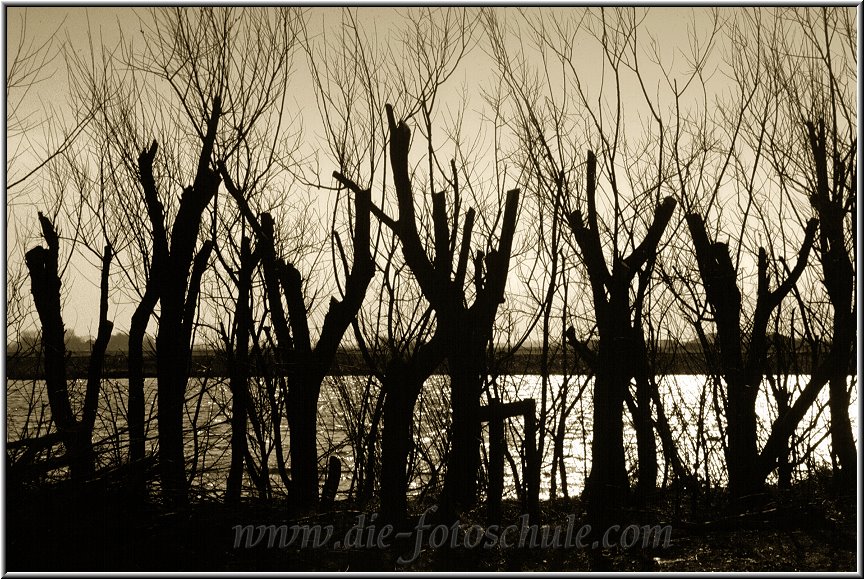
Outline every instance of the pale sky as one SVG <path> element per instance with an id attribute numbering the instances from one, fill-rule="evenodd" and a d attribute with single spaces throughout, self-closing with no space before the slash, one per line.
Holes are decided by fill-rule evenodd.
<path id="1" fill-rule="evenodd" d="M 137 9 L 126 7 L 21 7 L 6 6 L 4 11 L 7 55 L 7 65 L 24 32 L 25 45 L 35 47 L 54 38 L 56 49 L 66 40 L 83 56 L 89 54 L 89 43 L 108 47 L 116 45 L 121 27 L 126 35 L 135 34 L 138 23 Z M 655 37 L 665 61 L 684 78 L 688 64 L 682 55 L 689 45 L 688 30 L 695 18 L 697 29 L 707 21 L 709 13 L 706 8 L 651 8 L 642 28 Z M 25 249 L 36 243 L 36 211 L 44 207 L 42 174 L 38 173 L 7 196 L 7 250 L 5 254 L 10 269 L 20 263 Z M 69 91 L 63 57 L 56 57 L 22 101 L 20 114 L 35 126 L 28 134 L 38 151 L 43 133 L 37 123 L 62 117 L 71 118 L 67 100 Z M 72 263 L 64 278 L 64 291 L 67 298 L 63 311 L 66 327 L 81 335 L 93 334 L 98 320 L 98 272 L 79 256 Z M 444 90 L 441 109 L 458 104 L 464 93 L 469 100 L 469 122 L 480 122 L 484 115 L 480 90 L 494 87 L 496 76 L 491 58 L 480 47 L 473 49 Z M 314 147 L 322 132 L 314 95 L 309 84 L 305 58 L 300 54 L 295 60 L 295 80 L 288 103 L 303 125 L 305 145 Z M 360 8 L 358 12 L 363 26 L 375 26 L 379 40 L 388 36 L 390 27 L 398 20 L 398 11 L 392 8 Z M 115 322 L 115 332 L 128 330 L 132 307 L 120 296 L 113 295 L 109 316 Z M 309 30 L 326 30 L 332 20 L 338 23 L 339 10 L 327 8 L 309 8 Z M 7 167 L 9 182 L 28 172 L 34 163 L 32 154 L 25 152 Z M 583 61 L 580 66 L 591 67 L 597 44 L 579 38 L 576 43 L 576 53 Z M 10 155 L 22 145 L 9 133 L 6 145 Z M 543 8 L 566 16 L 581 9 L 577 8 Z M 331 163 L 324 162 L 320 172 L 327 176 L 332 170 Z M 716 90 L 722 90 L 722 79 L 712 79 Z M 625 97 L 637 88 L 633 85 L 622 89 Z M 6 91 L 11 105 L 19 97 Z M 511 9 L 499 9 L 504 15 L 515 14 Z"/>

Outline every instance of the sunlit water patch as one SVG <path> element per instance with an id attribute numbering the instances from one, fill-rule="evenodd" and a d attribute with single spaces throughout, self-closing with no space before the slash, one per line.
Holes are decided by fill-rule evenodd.
<path id="1" fill-rule="evenodd" d="M 547 423 L 541 463 L 541 498 L 549 498 L 552 486 L 554 436 L 562 436 L 565 489 L 570 496 L 580 493 L 590 470 L 592 433 L 591 380 L 580 376 L 552 376 L 545 382 L 537 375 L 510 375 L 490 380 L 488 392 L 503 402 L 534 398 L 538 421 L 545 408 Z M 716 419 L 722 405 L 723 387 L 704 375 L 673 375 L 658 377 L 658 390 L 677 450 L 686 468 L 714 486 L 726 483 L 723 450 L 725 423 Z M 363 376 L 327 377 L 321 391 L 318 421 L 318 444 L 322 478 L 329 455 L 339 456 L 344 466 L 339 491 L 342 496 L 357 493 L 359 486 L 355 466 L 363 468 L 367 465 L 368 436 L 381 390 L 375 381 Z M 192 487 L 206 493 L 222 493 L 230 460 L 231 395 L 226 378 L 191 379 L 184 412 L 187 468 Z M 429 488 L 433 493 L 442 486 L 450 417 L 448 377 L 435 375 L 428 380 L 415 407 L 414 444 L 407 466 L 410 476 L 410 493 Z M 44 436 L 52 431 L 44 382 L 35 380 L 8 380 L 6 401 L 7 441 Z M 104 380 L 94 437 L 103 465 L 117 464 L 126 458 L 128 441 L 126 425 L 127 380 Z M 789 452 L 796 476 L 805 476 L 811 469 L 831 464 L 827 386 L 800 423 Z M 268 465 L 270 493 L 284 492 L 267 394 L 264 389 L 253 396 L 259 411 L 249 427 L 249 449 L 257 463 Z M 521 417 L 506 420 L 505 496 L 517 496 L 516 481 L 524 485 L 524 429 Z M 756 403 L 759 443 L 763 445 L 778 411 L 772 388 L 766 379 Z M 146 382 L 147 450 L 156 453 L 155 379 Z M 631 478 L 636 477 L 636 437 L 629 411 L 624 408 L 624 443 Z M 290 462 L 288 447 L 290 437 L 278 388 L 272 393 L 281 409 L 279 424 L 284 462 Z M 806 384 L 810 376 L 781 376 L 774 379 L 796 396 Z M 858 421 L 857 385 L 853 376 L 849 380 L 852 399 L 849 416 L 856 434 Z M 655 436 L 658 450 L 659 484 L 669 481 L 672 475 L 664 461 L 661 440 Z M 84 381 L 70 382 L 73 401 L 79 409 L 83 399 Z M 483 427 L 483 465 L 488 461 L 488 427 Z M 557 497 L 564 494 L 559 465 L 555 469 Z M 248 492 L 257 492 L 247 479 Z M 380 452 L 380 434 L 375 445 Z"/>

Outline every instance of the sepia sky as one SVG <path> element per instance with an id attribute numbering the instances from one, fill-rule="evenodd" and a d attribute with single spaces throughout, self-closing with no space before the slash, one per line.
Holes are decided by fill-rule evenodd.
<path id="1" fill-rule="evenodd" d="M 48 125 L 60 119 L 72 120 L 75 113 L 69 109 L 68 73 L 63 55 L 56 52 L 65 41 L 80 58 L 90 58 L 91 47 L 110 49 L 116 46 L 121 36 L 137 41 L 143 34 L 138 22 L 145 9 L 130 7 L 27 7 L 5 6 L 7 65 L 19 47 L 37 47 L 52 41 L 55 57 L 49 60 L 26 93 L 11 94 L 8 90 L 7 123 L 9 107 L 17 103 L 16 113 L 30 127 L 25 132 L 7 135 L 7 153 L 15 159 L 7 164 L 9 183 L 25 174 L 37 163 L 38 156 L 32 152 L 45 149 Z M 672 77 L 687 78 L 689 63 L 686 56 L 694 40 L 702 40 L 711 18 L 708 8 L 659 7 L 648 10 L 642 29 L 653 38 L 644 41 L 658 51 Z M 468 132 L 476 125 L 482 134 L 481 121 L 484 117 L 482 93 L 495 87 L 497 72 L 481 39 L 469 53 L 442 91 L 442 111 L 466 101 Z M 10 270 L 22 263 L 24 250 L 39 242 L 36 229 L 36 211 L 45 209 L 45 176 L 42 170 L 7 194 L 7 282 Z M 98 283 L 97 256 L 76 255 L 64 275 L 64 316 L 67 328 L 79 335 L 93 334 L 98 320 Z M 314 148 L 315 142 L 323 140 L 323 129 L 305 58 L 299 54 L 295 59 L 291 94 L 288 103 L 294 123 L 303 130 L 303 143 Z M 400 10 L 393 8 L 357 8 L 359 23 L 381 43 L 398 45 L 391 29 L 400 22 Z M 308 8 L 307 13 L 310 36 L 328 35 L 339 22 L 340 10 L 336 8 Z M 113 294 L 109 317 L 114 319 L 115 332 L 128 330 L 133 305 L 123 296 Z M 597 44 L 575 36 L 574 52 L 584 70 L 590 70 L 599 55 Z M 632 84 L 621 87 L 623 100 L 639 101 L 638 86 Z M 569 17 L 583 8 L 528 8 Z M 723 93 L 725 80 L 719 76 L 710 80 L 710 86 L 719 94 Z M 663 90 L 657 76 L 649 86 L 661 99 Z M 332 170 L 332 163 L 322 160 L 320 172 L 327 177 Z M 324 216 L 331 196 L 323 191 L 320 196 Z M 513 8 L 498 8 L 504 20 L 517 13 Z M 514 53 L 521 45 L 515 34 L 507 39 Z M 483 132 L 482 142 L 488 147 L 489 136 Z M 738 9 L 722 8 L 726 14 Z M 718 46 L 718 55 L 726 48 Z"/>

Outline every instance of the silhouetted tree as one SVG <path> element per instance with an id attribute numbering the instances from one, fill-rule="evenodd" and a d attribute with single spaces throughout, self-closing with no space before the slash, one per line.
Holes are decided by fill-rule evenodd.
<path id="1" fill-rule="evenodd" d="M 404 121 L 397 123 L 392 107 L 386 107 L 390 136 L 390 159 L 399 210 L 398 218 L 394 220 L 377 208 L 374 212 L 399 238 L 405 260 L 418 282 L 425 297 L 436 311 L 438 324 L 447 348 L 448 371 L 451 381 L 452 433 L 444 491 L 445 510 L 472 506 L 476 500 L 480 434 L 479 408 L 485 365 L 485 354 L 498 304 L 502 302 L 515 226 L 518 203 L 518 189 L 508 192 L 498 248 L 487 255 L 478 250 L 473 259 L 475 295 L 474 302 L 468 307 L 464 285 L 475 212 L 470 208 L 465 217 L 460 255 L 455 277 L 451 278 L 453 253 L 450 249 L 449 229 L 446 222 L 447 214 L 444 193 L 433 194 L 433 209 L 435 258 L 430 260 L 424 248 L 417 229 L 408 159 L 411 131 Z"/>
<path id="2" fill-rule="evenodd" d="M 857 459 L 857 451 L 849 417 L 850 396 L 847 387 L 849 372 L 854 363 L 856 329 L 855 282 L 855 271 L 847 238 L 853 229 L 857 207 L 857 139 L 850 135 L 848 144 L 842 142 L 835 122 L 827 137 L 825 122 L 820 120 L 817 126 L 810 122 L 806 124 L 815 172 L 815 186 L 810 194 L 810 202 L 820 219 L 818 254 L 823 274 L 822 279 L 833 309 L 831 343 L 825 364 L 831 369 L 829 385 L 832 445 L 840 466 L 840 485 L 843 490 L 851 494 L 854 488 Z M 829 157 L 832 161 L 829 179 Z"/>
<path id="3" fill-rule="evenodd" d="M 407 52 L 421 64 L 415 69 L 405 69 L 401 54 L 392 52 L 392 46 L 382 46 L 364 29 L 355 10 L 343 10 L 340 26 L 309 46 L 309 60 L 329 147 L 341 173 L 355 182 L 369 183 L 370 190 L 381 185 L 383 209 L 387 183 L 382 182 L 379 169 L 388 137 L 388 125 L 380 113 L 386 101 L 411 115 L 420 117 L 428 147 L 429 187 L 434 181 L 436 160 L 434 131 L 439 130 L 434 116 L 439 90 L 460 64 L 470 42 L 472 28 L 468 12 L 459 9 L 408 9 L 394 25 L 393 35 L 403 42 Z M 427 380 L 447 354 L 441 326 L 417 282 L 405 273 L 408 267 L 396 253 L 401 241 L 378 219 L 374 248 L 381 275 L 374 291 L 379 297 L 378 303 L 373 302 L 355 326 L 355 337 L 374 378 L 382 385 L 377 399 L 361 401 L 360 417 L 371 413 L 362 473 L 361 498 L 368 497 L 374 483 L 376 431 L 382 423 L 380 492 L 389 499 L 382 502 L 382 514 L 396 525 L 406 517 L 408 481 L 415 468 L 411 457 L 417 454 L 415 407 Z M 435 243 L 445 242 L 450 261 L 444 266 L 444 253 L 439 254 L 442 269 L 451 268 L 458 235 L 457 218 L 451 223 L 437 211 L 445 193 L 433 194 Z M 459 191 L 455 163 L 450 163 L 451 173 L 443 176 L 451 184 L 458 205 Z M 426 428 L 438 427 L 427 419 Z M 363 397 L 371 393 L 368 384 Z M 470 250 L 462 257 L 467 261 Z"/>
<path id="4" fill-rule="evenodd" d="M 383 407 L 383 429 L 381 447 L 381 481 L 380 490 L 382 499 L 382 515 L 395 525 L 402 523 L 407 515 L 407 495 L 409 484 L 409 457 L 413 444 L 413 435 L 414 410 L 422 388 L 426 381 L 442 362 L 446 352 L 442 335 L 436 332 L 429 341 L 420 343 L 403 358 L 398 352 L 391 359 L 383 373 L 382 387 L 385 397 Z"/>
<path id="5" fill-rule="evenodd" d="M 259 245 L 273 330 L 277 340 L 279 355 L 288 379 L 287 417 L 291 434 L 290 443 L 292 487 L 291 498 L 295 508 L 304 511 L 317 508 L 318 499 L 317 407 L 322 382 L 330 369 L 343 335 L 357 314 L 375 270 L 370 251 L 370 192 L 360 188 L 337 173 L 333 175 L 354 193 L 354 208 L 353 265 L 346 281 L 342 300 L 332 297 L 316 345 L 312 346 L 307 310 L 303 296 L 301 274 L 295 267 L 278 256 L 274 239 L 275 228 L 272 216 L 265 211 L 258 217 L 253 214 L 243 193 L 234 184 L 223 164 L 220 168 L 227 189 L 237 203 L 256 235 Z"/>
<path id="6" fill-rule="evenodd" d="M 26 262 L 30 274 L 32 294 L 42 327 L 42 346 L 46 385 L 52 418 L 57 428 L 65 447 L 72 480 L 80 483 L 92 477 L 95 470 L 92 438 L 100 392 L 102 366 L 105 352 L 114 324 L 107 319 L 108 311 L 108 279 L 112 253 L 111 245 L 106 245 L 102 258 L 98 335 L 91 354 L 81 419 L 76 418 L 72 405 L 66 374 L 65 332 L 61 309 L 61 281 L 58 268 L 59 248 L 59 236 L 50 219 L 39 212 L 39 221 L 47 247 L 37 246 L 26 252 Z"/>
<path id="7" fill-rule="evenodd" d="M 706 233 L 704 223 L 698 214 L 688 214 L 687 219 L 708 301 L 713 309 L 722 369 L 728 390 L 726 413 L 728 425 L 728 439 L 727 464 L 729 471 L 729 490 L 733 497 L 741 499 L 760 491 L 765 477 L 758 467 L 759 455 L 757 444 L 756 402 L 763 378 L 767 371 L 767 331 L 771 315 L 789 293 L 805 268 L 818 223 L 813 219 L 808 223 L 804 241 L 795 267 L 774 291 L 769 289 L 770 280 L 767 254 L 764 248 L 760 248 L 758 260 L 757 298 L 749 340 L 742 340 L 741 317 L 741 292 L 737 285 L 737 273 L 732 263 L 727 244 L 711 241 Z M 746 355 L 741 351 L 744 343 L 748 345 Z"/>
<path id="8" fill-rule="evenodd" d="M 187 502 L 183 433 L 183 408 L 189 376 L 189 361 L 193 328 L 202 278 L 212 250 L 212 243 L 208 240 L 195 250 L 203 212 L 214 197 L 220 182 L 218 174 L 210 168 L 217 127 L 222 111 L 218 96 L 212 104 L 198 160 L 198 167 L 193 184 L 184 190 L 172 229 L 170 243 L 165 233 L 164 214 L 151 213 L 153 231 L 162 231 L 160 238 L 154 245 L 154 252 L 161 256 L 153 261 L 161 267 L 151 274 L 157 281 L 160 310 L 160 323 L 156 338 L 157 385 L 160 477 L 164 495 L 171 504 L 182 505 Z M 155 142 L 138 157 L 142 184 L 148 199 L 158 199 L 152 166 L 158 147 Z"/>
<path id="9" fill-rule="evenodd" d="M 249 354 L 249 340 L 252 329 L 252 313 L 251 308 L 252 276 L 258 261 L 258 255 L 252 252 L 249 238 L 244 236 L 241 241 L 240 264 L 237 279 L 238 293 L 236 315 L 236 344 L 233 351 L 229 352 L 230 387 L 232 396 L 231 431 L 231 461 L 226 488 L 226 502 L 238 502 L 241 494 L 245 459 L 248 452 L 247 445 L 247 417 L 249 405 L 249 375 L 250 371 Z"/>
<path id="10" fill-rule="evenodd" d="M 831 412 L 832 452 L 837 453 L 839 481 L 849 490 L 853 477 L 842 474 L 853 472 L 857 457 L 849 419 L 848 375 L 854 350 L 854 271 L 853 260 L 856 211 L 857 143 L 855 123 L 853 79 L 856 60 L 854 14 L 849 8 L 789 8 L 770 11 L 743 11 L 730 21 L 728 29 L 734 55 L 743 55 L 731 59 L 732 77 L 743 105 L 736 103 L 728 109 L 745 111 L 740 140 L 753 154 L 752 168 L 745 165 L 736 174 L 751 198 L 758 189 L 774 188 L 776 195 L 787 201 L 795 219 L 802 222 L 806 206 L 800 203 L 806 198 L 819 221 L 816 254 L 822 268 L 822 286 L 833 309 L 830 324 L 830 346 L 827 358 L 811 370 L 810 378 L 788 410 L 777 417 L 761 455 L 760 480 L 776 467 L 788 441 L 827 381 Z M 792 217 L 783 216 L 767 229 L 777 243 L 784 239 Z M 821 301 L 819 284 L 810 283 L 802 290 L 808 303 Z M 810 306 L 803 311 L 816 312 Z M 815 319 L 807 325 L 815 327 Z"/>
<path id="11" fill-rule="evenodd" d="M 569 342 L 594 371 L 592 465 L 585 491 L 592 527 L 605 530 L 619 515 L 630 490 L 623 442 L 625 402 L 632 415 L 637 436 L 639 496 L 647 495 L 656 487 L 657 461 L 652 407 L 661 401 L 649 377 L 651 367 L 643 333 L 644 315 L 642 307 L 656 261 L 660 240 L 677 204 L 673 197 L 660 195 L 666 184 L 669 131 L 666 111 L 643 89 L 637 104 L 646 111 L 641 120 L 650 136 L 646 142 L 621 136 L 633 129 L 629 104 L 625 104 L 622 83 L 631 82 L 644 87 L 646 73 L 640 61 L 640 14 L 633 10 L 586 11 L 575 19 L 568 14 L 526 13 L 516 26 L 529 32 L 536 48 L 530 47 L 537 67 L 508 45 L 506 24 L 489 11 L 484 21 L 491 40 L 498 70 L 511 93 L 522 142 L 533 178 L 543 182 L 550 200 L 563 199 L 563 207 L 578 208 L 567 216 L 590 287 L 591 301 L 584 316 L 597 327 L 596 351 L 577 338 L 575 328 L 568 329 Z M 578 33 L 593 37 L 600 52 L 596 75 L 613 79 L 611 92 L 577 66 L 572 40 Z M 572 151 L 593 148 L 587 139 L 595 139 L 602 158 L 588 153 L 586 187 L 580 191 L 572 182 L 580 164 Z M 699 75 L 704 55 L 696 54 L 693 76 Z M 636 396 L 630 395 L 630 387 L 635 378 Z M 563 85 L 564 95 L 552 88 Z M 638 275 L 639 288 L 632 287 Z"/>
<path id="12" fill-rule="evenodd" d="M 233 205 L 218 203 L 219 177 L 214 173 L 217 159 L 242 175 L 242 186 L 258 195 L 285 163 L 284 141 L 275 136 L 283 126 L 284 96 L 291 67 L 290 58 L 301 22 L 299 10 L 273 10 L 195 9 L 155 9 L 139 15 L 140 30 L 147 40 L 142 45 L 121 34 L 119 48 L 97 47 L 91 59 L 72 55 L 73 91 L 78 103 L 101 102 L 95 122 L 88 128 L 92 140 L 103 144 L 113 191 L 107 207 L 119 233 L 125 236 L 121 268 L 136 303 L 129 331 L 129 396 L 128 415 L 131 463 L 139 464 L 145 452 L 145 393 L 143 373 L 143 343 L 148 324 L 157 311 L 164 348 L 157 347 L 163 371 L 176 366 L 174 378 L 160 372 L 161 382 L 168 382 L 159 397 L 167 407 L 161 416 L 174 416 L 166 427 L 173 442 L 163 449 L 176 487 L 186 478 L 182 457 L 182 412 L 188 376 L 188 355 L 197 323 L 197 304 L 209 252 L 216 256 L 216 266 L 228 269 L 240 259 L 241 222 Z M 165 192 L 170 186 L 187 189 L 177 204 Z M 159 157 L 151 142 L 154 129 L 160 134 Z M 209 240 L 203 241 L 193 260 L 196 241 L 209 229 Z M 217 311 L 217 320 L 231 314 L 233 307 Z M 204 314 L 210 316 L 209 301 L 204 304 Z M 183 349 L 172 341 L 187 340 Z M 175 392 L 166 399 L 164 392 Z"/>
<path id="13" fill-rule="evenodd" d="M 595 528 L 607 528 L 616 518 L 629 488 L 624 455 L 622 413 L 627 391 L 636 370 L 632 365 L 638 350 L 638 343 L 634 343 L 634 330 L 631 319 L 630 287 L 635 277 L 653 257 L 676 204 L 673 198 L 667 197 L 657 207 L 651 224 L 642 242 L 626 257 L 616 257 L 610 273 L 602 253 L 595 198 L 596 182 L 596 157 L 589 151 L 587 160 L 586 193 L 587 213 L 584 218 L 579 209 L 569 215 L 568 220 L 581 252 L 591 283 L 599 337 L 593 402 L 594 410 L 592 449 L 592 468 L 586 488 L 588 499 L 589 516 Z M 640 397 L 644 404 L 649 399 Z"/>

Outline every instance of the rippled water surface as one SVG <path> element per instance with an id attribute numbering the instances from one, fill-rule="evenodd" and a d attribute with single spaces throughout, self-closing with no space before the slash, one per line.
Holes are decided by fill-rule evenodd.
<path id="1" fill-rule="evenodd" d="M 665 412 L 683 462 L 713 484 L 725 482 L 722 452 L 721 425 L 717 424 L 715 408 L 715 386 L 707 376 L 682 376 L 659 377 L 658 385 Z M 186 403 L 187 457 L 199 456 L 189 464 L 190 476 L 202 489 L 216 491 L 223 489 L 230 455 L 230 392 L 225 378 L 192 379 Z M 357 452 L 354 442 L 368 429 L 379 390 L 367 377 L 343 376 L 328 378 L 323 387 L 319 407 L 319 451 L 322 470 L 330 453 L 339 456 L 345 465 L 339 492 L 348 493 L 356 482 L 350 478 Z M 551 376 L 547 383 L 546 406 L 552 432 L 558 430 L 562 406 L 565 410 L 563 448 L 567 490 L 571 495 L 580 493 L 590 468 L 590 446 L 592 437 L 591 386 L 584 377 Z M 409 463 L 414 491 L 440 479 L 436 472 L 446 453 L 449 387 L 445 376 L 432 376 L 426 384 L 415 411 L 415 450 Z M 50 421 L 44 382 L 8 380 L 7 385 L 7 441 L 46 434 Z M 116 464 L 125 457 L 126 436 L 125 432 L 126 380 L 105 380 L 94 439 L 99 442 L 103 462 Z M 821 464 L 830 464 L 830 443 L 826 387 L 800 424 L 791 456 L 799 475 Z M 534 397 L 539 419 L 544 381 L 535 375 L 500 376 L 489 388 L 505 402 Z M 515 495 L 515 480 L 522 480 L 521 448 L 524 430 L 520 417 L 507 420 L 509 458 L 505 463 L 505 493 Z M 272 434 L 257 436 L 254 426 L 250 424 L 250 439 L 264 444 L 250 443 L 253 455 L 269 464 L 274 493 L 281 488 Z M 762 444 L 777 413 L 772 391 L 766 380 L 757 402 L 759 436 Z M 155 450 L 155 379 L 146 382 L 149 449 Z M 541 496 L 548 498 L 551 484 L 552 438 L 548 433 L 543 454 Z M 625 409 L 625 443 L 631 475 L 635 476 L 636 440 L 629 414 Z M 853 429 L 857 434 L 858 415 L 857 392 L 854 378 L 850 378 L 853 404 L 849 411 Z M 795 394 L 806 384 L 809 376 L 779 376 Z M 288 427 L 283 416 L 281 430 L 287 460 Z M 83 380 L 72 386 L 73 395 L 83 399 Z M 661 483 L 666 472 L 657 439 Z M 484 463 L 487 447 L 484 427 Z"/>

